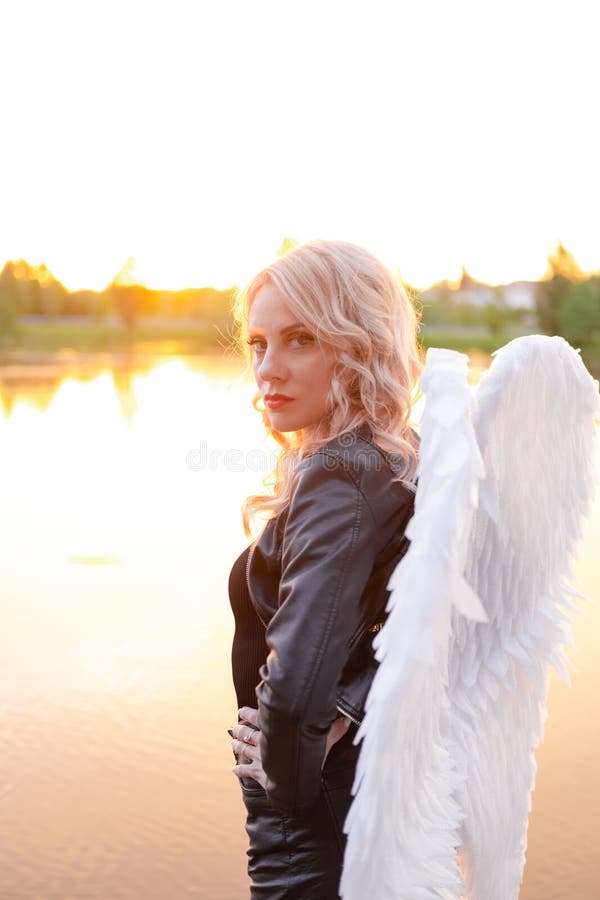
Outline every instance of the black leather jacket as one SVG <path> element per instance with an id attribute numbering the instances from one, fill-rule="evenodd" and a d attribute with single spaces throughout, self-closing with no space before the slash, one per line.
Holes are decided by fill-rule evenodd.
<path id="1" fill-rule="evenodd" d="M 261 681 L 256 690 L 258 702 L 262 760 L 267 779 L 266 792 L 274 809 L 295 818 L 307 813 L 317 798 L 329 724 L 342 712 L 359 725 L 364 713 L 364 704 L 378 663 L 371 648 L 374 633 L 385 619 L 388 578 L 409 544 L 403 533 L 413 510 L 413 491 L 394 479 L 393 459 L 374 445 L 367 426 L 334 438 L 327 445 L 307 456 L 297 468 L 289 507 L 269 522 L 248 555 L 247 580 L 253 605 L 265 625 L 269 656 L 260 671 Z"/>

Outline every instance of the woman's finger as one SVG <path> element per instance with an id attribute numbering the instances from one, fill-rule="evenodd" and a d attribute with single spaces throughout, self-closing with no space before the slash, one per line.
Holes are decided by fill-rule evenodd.
<path id="1" fill-rule="evenodd" d="M 249 722 L 258 727 L 259 724 L 258 719 L 258 709 L 247 707 L 243 707 L 238 710 L 238 717 L 240 721 L 244 721 Z"/>
<path id="2" fill-rule="evenodd" d="M 231 741 L 233 752 L 252 760 L 260 758 L 254 745 L 251 745 L 235 739 Z"/>
<path id="3" fill-rule="evenodd" d="M 232 772 L 237 776 L 241 778 L 251 778 L 258 782 L 262 787 L 266 787 L 266 776 L 261 766 L 257 763 L 253 764 L 238 764 L 232 768 Z"/>
<path id="4" fill-rule="evenodd" d="M 259 731 L 246 723 L 239 723 L 231 729 L 232 737 L 250 745 L 257 746 L 258 742 Z"/>

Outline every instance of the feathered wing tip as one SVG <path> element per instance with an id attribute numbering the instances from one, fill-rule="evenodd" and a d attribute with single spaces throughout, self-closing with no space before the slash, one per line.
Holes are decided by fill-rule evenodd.
<path id="1" fill-rule="evenodd" d="M 449 666 L 449 697 L 457 767 L 463 778 L 455 796 L 466 817 L 461 831 L 462 865 L 470 900 L 512 900 L 518 896 L 524 868 L 528 817 L 536 769 L 534 751 L 543 735 L 550 665 L 568 680 L 562 645 L 571 641 L 566 610 L 575 608 L 566 595 L 577 595 L 569 586 L 572 559 L 595 493 L 596 431 L 594 420 L 600 410 L 598 388 L 575 351 L 561 338 L 534 336 L 514 340 L 499 351 L 477 390 L 474 424 L 486 471 L 480 492 L 480 507 L 475 512 L 465 575 L 482 600 L 490 621 L 483 627 L 453 614 Z"/>
<path id="2" fill-rule="evenodd" d="M 527 822 L 535 773 L 534 751 L 543 733 L 549 666 L 563 667 L 560 645 L 569 638 L 564 609 L 574 607 L 565 597 L 578 595 L 568 584 L 572 557 L 594 495 L 595 417 L 599 416 L 598 384 L 591 379 L 577 354 L 563 339 L 534 337 L 515 340 L 498 352 L 476 395 L 473 431 L 469 394 L 465 381 L 467 357 L 450 351 L 429 350 L 422 385 L 428 398 L 422 427 L 416 511 L 409 525 L 410 549 L 390 578 L 389 618 L 374 642 L 380 664 L 368 698 L 365 718 L 356 738 L 362 744 L 353 791 L 356 796 L 345 824 L 348 837 L 341 887 L 344 900 L 458 900 L 464 888 L 469 900 L 512 900 L 517 897 L 523 870 Z M 454 857 L 460 845 L 460 872 Z"/>
<path id="3" fill-rule="evenodd" d="M 478 484 L 484 473 L 469 414 L 471 396 L 466 380 L 468 357 L 451 351 L 429 350 L 421 384 L 427 399 L 421 430 L 419 481 L 414 514 L 407 530 L 411 546 L 390 579 L 389 618 L 374 640 L 379 666 L 367 701 L 366 714 L 355 741 L 363 741 L 353 790 L 355 797 L 344 827 L 348 835 L 341 889 L 344 900 L 458 900 L 464 887 L 455 857 L 462 814 L 452 794 L 459 787 L 453 765 L 448 699 L 446 691 L 450 610 L 454 607 L 478 622 L 487 618 L 478 598 L 463 577 L 473 512 L 477 504 Z"/>

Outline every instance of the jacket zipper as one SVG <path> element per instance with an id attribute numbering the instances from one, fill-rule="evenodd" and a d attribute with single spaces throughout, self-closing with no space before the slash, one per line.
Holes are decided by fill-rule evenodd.
<path id="1" fill-rule="evenodd" d="M 246 582 L 249 588 L 249 572 L 252 553 L 254 549 L 254 543 L 252 543 L 249 548 L 249 551 L 247 556 L 246 567 Z"/>
<path id="2" fill-rule="evenodd" d="M 336 709 L 352 721 L 355 725 L 360 726 L 361 721 L 357 719 L 341 706 L 339 702 L 337 703 Z"/>

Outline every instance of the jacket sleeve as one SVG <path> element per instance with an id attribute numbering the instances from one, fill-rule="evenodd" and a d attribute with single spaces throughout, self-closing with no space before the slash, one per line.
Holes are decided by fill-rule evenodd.
<path id="1" fill-rule="evenodd" d="M 262 681 L 257 688 L 262 760 L 267 779 L 266 792 L 273 808 L 290 817 L 303 816 L 317 800 L 328 729 L 336 715 L 336 689 L 347 655 L 347 647 L 360 619 L 360 600 L 372 571 L 376 552 L 376 524 L 360 485 L 361 471 L 348 472 L 333 454 L 318 451 L 302 463 L 291 500 L 282 542 L 282 567 L 278 608 L 267 629 L 266 638 L 270 653 L 260 672 Z"/>

